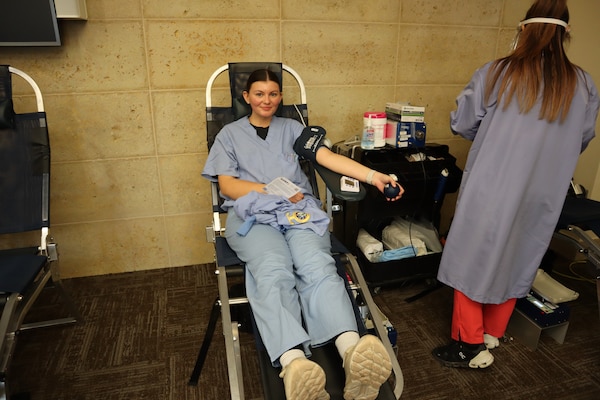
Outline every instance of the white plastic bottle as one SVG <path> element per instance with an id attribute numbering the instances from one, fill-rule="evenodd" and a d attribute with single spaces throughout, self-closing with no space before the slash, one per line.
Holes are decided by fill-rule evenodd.
<path id="1" fill-rule="evenodd" d="M 370 142 L 370 138 L 372 136 L 373 146 L 369 148 L 377 148 L 385 146 L 385 129 L 387 120 L 385 112 L 365 112 L 363 118 L 363 137 L 366 129 L 367 133 L 367 142 Z M 369 146 L 370 143 L 365 144 Z"/>
<path id="2" fill-rule="evenodd" d="M 364 126 L 363 129 L 362 137 L 361 142 L 361 148 L 366 150 L 370 150 L 375 148 L 374 132 L 374 128 L 371 126 Z"/>

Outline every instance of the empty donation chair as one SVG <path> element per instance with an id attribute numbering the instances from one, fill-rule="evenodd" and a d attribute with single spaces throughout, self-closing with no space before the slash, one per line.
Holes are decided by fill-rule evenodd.
<path id="1" fill-rule="evenodd" d="M 32 78 L 20 70 L 7 66 L 0 66 L 0 309 L 2 313 L 0 320 L 0 399 L 6 399 L 10 395 L 6 378 L 17 335 L 20 331 L 33 328 L 74 323 L 79 317 L 78 311 L 63 289 L 58 272 L 58 253 L 56 244 L 52 240 L 49 233 L 50 153 L 49 139 L 42 97 L 39 88 Z M 45 287 L 54 289 L 65 300 L 70 316 L 46 321 L 24 322 L 27 313 Z M 12 74 L 22 77 L 34 90 L 37 103 L 37 112 L 15 114 L 12 99 Z"/>
<path id="2" fill-rule="evenodd" d="M 572 194 L 567 197 L 549 247 L 550 252 L 560 254 L 567 259 L 571 258 L 575 261 L 587 261 L 595 270 L 597 291 L 599 308 L 600 309 L 600 202 L 586 197 L 584 192 L 577 194 Z M 572 184 L 572 188 L 580 188 L 576 185 Z"/>
<path id="3" fill-rule="evenodd" d="M 245 399 L 239 336 L 240 323 L 234 317 L 239 316 L 238 312 L 232 313 L 232 307 L 249 302 L 244 294 L 228 281 L 228 277 L 243 275 L 244 265 L 227 243 L 220 217 L 223 212 L 217 183 L 212 183 L 213 222 L 208 231 L 215 246 L 216 273 L 218 282 L 218 293 L 194 370 L 189 381 L 189 385 L 197 385 L 219 315 L 222 321 L 225 343 L 231 399 Z M 206 88 L 207 140 L 210 149 L 217 134 L 225 124 L 249 114 L 250 109 L 241 96 L 250 73 L 260 68 L 267 68 L 277 74 L 284 88 L 285 93 L 295 93 L 301 100 L 300 104 L 281 105 L 276 115 L 295 119 L 307 125 L 306 95 L 303 81 L 293 69 L 281 63 L 230 63 L 216 70 L 210 78 Z M 361 314 L 366 308 L 373 325 L 369 332 L 376 334 L 382 341 L 392 361 L 392 376 L 381 388 L 378 399 L 399 399 L 403 389 L 403 376 L 380 311 L 374 301 L 355 258 L 332 236 L 332 253 L 336 261 L 339 273 L 346 282 L 348 294 L 355 307 L 355 314 L 361 335 L 367 331 Z M 335 345 L 331 344 L 311 349 L 311 359 L 321 365 L 327 377 L 326 389 L 332 399 L 342 399 L 345 380 L 342 362 Z M 264 399 L 286 399 L 282 380 L 279 376 L 280 369 L 273 367 L 258 332 L 255 328 L 254 334 L 261 372 Z M 327 205 L 333 196 L 350 201 L 359 200 L 366 194 L 362 186 L 358 193 L 342 192 L 340 188 L 340 175 L 316 165 L 306 162 L 303 168 L 308 176 L 316 196 L 318 197 L 318 187 L 315 170 L 319 173 L 327 188 Z M 229 83 L 232 102 L 231 106 L 217 107 L 212 105 L 211 92 L 218 76 L 227 70 L 229 74 Z M 299 92 L 287 86 L 283 78 L 293 77 Z M 359 311 L 356 301 L 358 297 L 363 303 Z"/>

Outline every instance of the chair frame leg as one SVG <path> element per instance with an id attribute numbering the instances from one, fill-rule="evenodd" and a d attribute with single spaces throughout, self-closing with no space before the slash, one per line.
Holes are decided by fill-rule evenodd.
<path id="1" fill-rule="evenodd" d="M 49 327 L 63 325 L 73 324 L 84 321 L 77 307 L 65 289 L 62 283 L 59 279 L 55 279 L 51 277 L 46 284 L 46 286 L 52 285 L 59 292 L 61 300 L 64 302 L 68 310 L 68 317 L 60 318 L 49 320 L 26 323 L 21 324 L 20 331 L 23 331 L 32 329 Z"/>
<path id="2" fill-rule="evenodd" d="M 0 376 L 3 380 L 9 365 L 16 342 L 16 336 L 19 332 L 33 329 L 74 324 L 81 320 L 81 316 L 77 308 L 63 286 L 59 278 L 53 279 L 52 274 L 53 263 L 58 261 L 52 261 L 46 268 L 50 268 L 50 274 L 47 270 L 41 273 L 42 277 L 31 293 L 22 294 L 18 293 L 13 293 L 8 296 L 4 305 L 2 316 L 0 320 L 0 335 L 3 339 L 0 343 Z M 69 316 L 62 318 L 24 323 L 23 322 L 30 309 L 37 300 L 41 292 L 52 284 L 59 291 L 61 299 L 68 308 Z"/>
<path id="3" fill-rule="evenodd" d="M 585 255 L 589 263 L 596 267 L 596 277 L 597 291 L 599 310 L 599 316 L 600 314 L 600 246 L 589 236 L 580 228 L 574 225 L 568 225 L 568 231 L 574 233 L 579 240 L 580 251 Z"/>
<path id="4" fill-rule="evenodd" d="M 217 321 L 219 317 L 221 309 L 221 303 L 218 296 L 213 305 L 204 338 L 193 370 L 188 383 L 191 386 L 197 386 L 202 369 L 206 360 L 208 351 L 216 328 Z"/>
<path id="5" fill-rule="evenodd" d="M 73 324 L 77 323 L 81 318 L 79 312 L 63 287 L 61 281 L 53 281 L 48 274 L 44 282 L 36 288 L 33 295 L 29 294 L 25 299 L 20 293 L 13 293 L 8 296 L 4 305 L 2 316 L 0 320 L 0 335 L 3 339 L 0 343 L 0 400 L 6 400 L 8 395 L 8 385 L 6 379 L 6 375 L 16 344 L 17 338 L 17 334 L 22 331 L 40 328 Z M 71 316 L 69 317 L 26 323 L 21 323 L 36 300 L 40 292 L 50 284 L 53 284 L 61 294 L 61 298 L 66 304 Z M 24 304 L 20 304 L 23 300 Z"/>
<path id="6" fill-rule="evenodd" d="M 244 392 L 240 345 L 239 342 L 239 333 L 237 321 L 232 323 L 230 305 L 237 303 L 247 302 L 247 299 L 234 299 L 230 300 L 227 279 L 227 272 L 225 267 L 219 266 L 217 270 L 219 294 L 222 305 L 221 314 L 226 347 L 226 354 L 228 369 L 231 399 L 236 400 L 244 399 Z"/>
<path id="7" fill-rule="evenodd" d="M 226 267 L 217 267 L 216 273 L 218 278 L 218 286 L 219 294 L 213 305 L 204 338 L 193 371 L 189 380 L 188 384 L 192 386 L 197 386 L 201 372 L 206 360 L 209 347 L 215 332 L 217 321 L 220 314 L 222 321 L 223 333 L 225 340 L 226 353 L 231 400 L 240 400 L 244 399 L 244 392 L 240 342 L 239 325 L 237 321 L 232 321 L 230 306 L 233 305 L 246 304 L 249 300 L 245 297 L 240 297 L 230 298 L 227 280 L 227 274 Z"/>
<path id="8" fill-rule="evenodd" d="M 237 321 L 232 321 L 230 306 L 234 305 L 247 304 L 249 300 L 245 297 L 239 297 L 229 298 L 229 285 L 227 281 L 228 267 L 218 266 L 216 271 L 218 282 L 218 290 L 219 294 L 213 305 L 202 345 L 197 358 L 195 366 L 189 381 L 189 385 L 196 386 L 198 382 L 216 326 L 217 320 L 221 316 L 226 349 L 226 354 L 231 400 L 244 400 L 244 390 L 239 331 L 239 325 Z M 395 398 L 400 399 L 404 386 L 404 378 L 396 355 L 389 340 L 388 333 L 381 315 L 355 257 L 348 253 L 342 255 L 346 268 L 362 298 L 369 310 L 377 335 L 381 340 L 390 357 L 392 365 L 392 388 Z M 239 271 L 235 269 L 230 271 L 239 275 Z"/>
<path id="9" fill-rule="evenodd" d="M 392 365 L 392 370 L 394 378 L 394 387 L 393 389 L 396 399 L 399 399 L 403 391 L 404 385 L 404 381 L 403 374 L 396 355 L 389 339 L 387 330 L 384 327 L 384 322 L 373 299 L 366 281 L 360 269 L 358 262 L 354 256 L 346 253 L 343 256 L 346 262 L 346 265 L 353 281 L 357 286 L 363 300 L 369 309 L 373 324 L 376 331 L 390 357 Z"/>
<path id="10" fill-rule="evenodd" d="M 11 319 L 14 314 L 18 304 L 20 295 L 17 293 L 13 293 L 8 296 L 4 305 L 3 312 L 0 319 L 0 337 L 4 338 L 0 342 L 0 383 L 4 388 L 5 376 L 12 353 L 16 336 L 16 332 L 12 328 Z"/>

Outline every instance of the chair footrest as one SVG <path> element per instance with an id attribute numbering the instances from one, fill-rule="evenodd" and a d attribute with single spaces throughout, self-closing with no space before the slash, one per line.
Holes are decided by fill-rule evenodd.
<path id="1" fill-rule="evenodd" d="M 26 323 L 22 324 L 19 330 L 22 331 L 33 329 L 49 327 L 66 325 L 70 324 L 74 324 L 78 322 L 75 317 L 69 317 L 67 318 L 62 318 L 50 320 L 36 322 Z"/>
<path id="2" fill-rule="evenodd" d="M 311 349 L 312 355 L 311 359 L 320 365 L 326 373 L 326 390 L 330 396 L 331 400 L 343 400 L 343 393 L 345 382 L 345 374 L 342 365 L 342 361 L 334 344 L 333 343 L 320 347 Z M 273 367 L 266 351 L 262 350 L 259 353 L 259 360 L 265 400 L 279 400 L 285 398 L 285 393 L 283 381 L 279 376 L 280 369 Z M 397 400 L 390 385 L 384 384 L 377 399 L 382 400 Z"/>

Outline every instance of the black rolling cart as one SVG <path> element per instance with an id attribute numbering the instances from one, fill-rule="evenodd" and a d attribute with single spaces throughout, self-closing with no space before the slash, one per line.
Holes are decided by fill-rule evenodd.
<path id="1" fill-rule="evenodd" d="M 396 148 L 388 147 L 372 150 L 364 150 L 357 144 L 346 144 L 342 142 L 333 145 L 332 150 L 350 157 L 366 166 L 381 172 L 396 175 L 400 184 L 406 189 L 402 199 L 396 202 L 388 202 L 375 187 L 366 185 L 367 193 L 364 199 L 359 202 L 348 202 L 334 197 L 333 201 L 338 211 L 333 216 L 334 233 L 357 257 L 364 275 L 370 286 L 382 286 L 417 279 L 435 278 L 441 257 L 441 252 L 384 262 L 370 262 L 355 243 L 361 227 L 380 241 L 383 229 L 398 217 L 405 218 L 416 223 L 421 222 L 431 225 L 439 231 L 440 209 L 445 193 L 457 192 L 463 172 L 456 165 L 456 159 L 449 152 L 449 146 L 431 143 L 419 148 Z M 447 171 L 447 177 L 442 177 L 442 171 Z"/>

